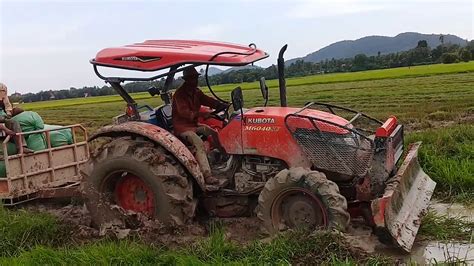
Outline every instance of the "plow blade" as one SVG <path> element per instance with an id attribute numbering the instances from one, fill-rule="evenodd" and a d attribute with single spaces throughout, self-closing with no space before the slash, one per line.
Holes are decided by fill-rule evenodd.
<path id="1" fill-rule="evenodd" d="M 388 181 L 383 197 L 372 201 L 372 209 L 374 216 L 374 221 L 377 227 L 382 228 L 389 232 L 394 241 L 403 249 L 409 253 L 411 249 L 421 223 L 421 219 L 426 212 L 436 184 L 421 168 L 418 159 L 418 152 L 421 142 L 417 142 L 410 146 L 406 157 L 396 175 Z"/>

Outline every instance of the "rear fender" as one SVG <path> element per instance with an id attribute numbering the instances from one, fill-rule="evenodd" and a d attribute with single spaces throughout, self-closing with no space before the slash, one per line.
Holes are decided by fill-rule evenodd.
<path id="1" fill-rule="evenodd" d="M 103 127 L 98 130 L 90 137 L 89 141 L 102 137 L 117 137 L 133 135 L 147 138 L 159 145 L 175 156 L 175 157 L 187 170 L 194 178 L 202 190 L 205 191 L 205 183 L 203 175 L 195 158 L 186 146 L 175 136 L 166 130 L 157 126 L 148 123 L 131 121 L 115 125 L 110 125 Z"/>

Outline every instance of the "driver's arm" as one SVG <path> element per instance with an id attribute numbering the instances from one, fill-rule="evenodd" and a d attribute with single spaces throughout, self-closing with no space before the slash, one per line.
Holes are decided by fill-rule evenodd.
<path id="1" fill-rule="evenodd" d="M 206 95 L 200 90 L 199 89 L 197 93 L 200 100 L 201 105 L 202 105 L 215 109 L 223 108 L 223 105 L 225 105 L 216 99 Z M 199 114 L 200 117 L 204 117 L 208 116 L 209 111 L 205 113 L 201 112 Z"/>

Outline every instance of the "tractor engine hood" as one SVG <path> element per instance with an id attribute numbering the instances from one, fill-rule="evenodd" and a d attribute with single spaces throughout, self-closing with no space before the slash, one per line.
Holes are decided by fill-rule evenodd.
<path id="1" fill-rule="evenodd" d="M 319 130 L 329 133 L 342 134 L 346 134 L 350 132 L 342 127 L 345 126 L 349 128 L 352 128 L 348 120 L 330 113 L 322 111 L 310 109 L 301 110 L 301 108 L 283 107 L 256 107 L 258 108 L 253 108 L 244 114 L 244 123 L 247 125 L 260 125 L 264 126 L 273 125 L 286 125 L 290 127 L 300 128 L 315 129 L 315 127 L 311 121 L 314 121 Z M 306 119 L 299 116 L 304 116 L 315 119 Z M 289 124 L 285 119 L 292 120 Z M 291 115 L 298 113 L 299 117 Z"/>

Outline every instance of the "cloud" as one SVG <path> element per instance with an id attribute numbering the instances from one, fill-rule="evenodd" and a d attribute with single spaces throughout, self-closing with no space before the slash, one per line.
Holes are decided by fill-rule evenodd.
<path id="1" fill-rule="evenodd" d="M 387 0 L 303 0 L 301 1 L 295 1 L 292 7 L 288 10 L 287 17 L 291 18 L 302 19 L 326 17 L 332 17 L 344 15 L 364 13 L 382 10 L 395 10 L 399 11 L 409 7 L 413 7 L 419 5 L 424 5 L 428 4 L 436 6 L 437 5 L 445 8 L 443 4 L 447 4 L 451 5 L 458 4 L 472 4 L 472 0 L 401 0 L 397 1 Z"/>
<path id="2" fill-rule="evenodd" d="M 375 11 L 387 8 L 390 4 L 389 2 L 381 0 L 377 1 L 363 0 L 333 0 L 329 1 L 319 0 L 312 0 L 314 1 L 306 0 L 308 1 L 295 2 L 294 6 L 288 10 L 287 16 L 291 18 L 297 18 L 304 19 L 308 18 L 327 17 L 358 13 Z"/>
<path id="3" fill-rule="evenodd" d="M 213 24 L 204 24 L 191 29 L 183 31 L 183 33 L 177 35 L 178 38 L 187 39 L 213 40 L 223 39 L 222 38 L 222 36 L 225 32 L 225 28 L 223 25 Z"/>

